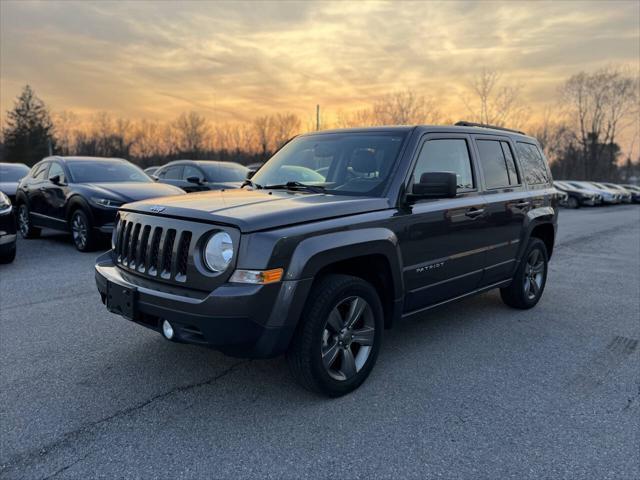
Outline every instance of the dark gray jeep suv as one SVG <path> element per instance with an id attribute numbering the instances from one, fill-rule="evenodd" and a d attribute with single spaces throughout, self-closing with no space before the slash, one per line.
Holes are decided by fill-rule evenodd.
<path id="1" fill-rule="evenodd" d="M 297 136 L 276 153 L 241 189 L 209 192 L 125 204 L 120 210 L 111 250 L 97 259 L 95 281 L 108 310 L 162 333 L 169 340 L 210 346 L 234 356 L 270 357 L 286 353 L 293 374 L 304 387 L 331 396 L 340 396 L 358 387 L 371 372 L 381 345 L 383 330 L 402 318 L 418 314 L 440 304 L 499 287 L 504 303 L 516 308 L 531 308 L 539 301 L 545 286 L 548 261 L 552 254 L 557 223 L 557 199 L 548 167 L 537 141 L 521 132 L 460 122 L 454 126 L 389 127 L 328 131 Z"/>

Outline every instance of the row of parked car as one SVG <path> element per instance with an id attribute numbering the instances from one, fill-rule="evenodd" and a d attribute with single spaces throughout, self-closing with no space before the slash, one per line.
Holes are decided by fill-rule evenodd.
<path id="1" fill-rule="evenodd" d="M 620 185 L 606 182 L 597 182 L 585 181 L 566 180 L 562 181 L 554 181 L 555 188 L 562 194 L 561 201 L 561 205 L 570 208 L 578 208 L 582 206 L 594 206 L 604 204 L 635 203 L 640 203 L 640 187 L 635 185 L 625 184 Z"/>
<path id="2" fill-rule="evenodd" d="M 0 263 L 10 263 L 16 256 L 16 236 L 18 232 L 25 238 L 39 237 L 42 227 L 71 232 L 74 244 L 79 251 L 88 251 L 95 249 L 103 238 L 113 230 L 117 209 L 125 203 L 151 198 L 183 194 L 198 191 L 239 188 L 250 170 L 242 165 L 232 162 L 179 160 L 156 168 L 149 174 L 126 160 L 113 158 L 51 156 L 44 159 L 31 168 L 19 163 L 0 163 Z"/>
<path id="3" fill-rule="evenodd" d="M 15 256 L 17 231 L 25 238 L 38 236 L 42 228 L 70 231 L 76 248 L 81 251 L 94 250 L 101 238 L 112 231 L 117 210 L 122 204 L 144 199 L 202 191 L 240 188 L 250 172 L 260 167 L 260 163 L 246 167 L 233 162 L 180 160 L 143 170 L 124 159 L 85 157 L 67 157 L 55 156 L 45 158 L 30 169 L 24 164 L 0 163 L 0 263 L 11 262 Z M 561 193 L 561 205 L 571 208 L 609 204 L 640 202 L 640 186 L 567 180 L 554 182 L 555 188 Z M 304 167 L 287 166 L 286 177 L 307 181 L 318 180 L 309 175 L 320 175 Z"/>

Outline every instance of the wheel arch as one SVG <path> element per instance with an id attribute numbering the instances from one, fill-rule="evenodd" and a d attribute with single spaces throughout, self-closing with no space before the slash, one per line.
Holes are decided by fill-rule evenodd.
<path id="1" fill-rule="evenodd" d="M 396 235 L 392 231 L 382 228 L 365 229 L 332 233 L 309 238 L 302 241 L 293 253 L 285 279 L 291 280 L 300 279 L 314 279 L 311 287 L 297 298 L 295 303 L 302 306 L 306 302 L 309 292 L 317 281 L 325 275 L 335 273 L 357 276 L 372 284 L 378 293 L 384 310 L 385 325 L 388 329 L 400 315 L 403 295 L 402 263 Z"/>
<path id="2" fill-rule="evenodd" d="M 91 222 L 94 220 L 92 211 L 87 201 L 78 194 L 72 196 L 68 199 L 66 208 L 65 217 L 69 226 L 73 212 L 80 208 L 81 208 L 88 217 Z"/>
<path id="3" fill-rule="evenodd" d="M 555 229 L 554 225 L 550 221 L 545 223 L 539 223 L 532 228 L 528 238 L 537 238 L 543 241 L 546 247 L 548 258 L 551 259 L 554 247 L 555 239 Z"/>

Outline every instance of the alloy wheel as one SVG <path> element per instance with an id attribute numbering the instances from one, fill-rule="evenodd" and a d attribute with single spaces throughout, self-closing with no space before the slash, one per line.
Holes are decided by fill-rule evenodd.
<path id="1" fill-rule="evenodd" d="M 353 296 L 340 301 L 331 311 L 325 325 L 322 338 L 321 352 L 323 365 L 327 373 L 335 380 L 344 381 L 353 377 L 363 368 L 369 357 L 374 343 L 375 333 L 375 324 L 373 311 L 370 305 L 362 297 Z"/>
<path id="2" fill-rule="evenodd" d="M 25 238 L 29 233 L 29 214 L 27 206 L 23 204 L 20 206 L 18 214 L 18 225 L 21 235 Z"/>
<path id="3" fill-rule="evenodd" d="M 88 228 L 83 218 L 80 214 L 75 214 L 73 218 L 72 225 L 72 233 L 74 242 L 79 249 L 84 249 L 87 243 Z"/>
<path id="4" fill-rule="evenodd" d="M 529 300 L 535 299 L 540 293 L 542 289 L 544 278 L 545 269 L 546 267 L 543 255 L 541 253 L 539 249 L 533 249 L 530 253 L 527 259 L 524 278 L 524 290 Z"/>

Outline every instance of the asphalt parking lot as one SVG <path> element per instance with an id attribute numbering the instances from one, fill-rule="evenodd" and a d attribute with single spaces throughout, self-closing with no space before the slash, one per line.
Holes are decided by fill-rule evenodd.
<path id="1" fill-rule="evenodd" d="M 502 304 L 496 291 L 435 310 L 420 318 L 404 321 L 386 335 L 377 365 L 367 382 L 353 394 L 331 401 L 301 390 L 289 376 L 284 359 L 249 361 L 234 359 L 204 348 L 169 343 L 160 336 L 105 311 L 92 279 L 95 254 L 79 254 L 65 236 L 51 232 L 39 240 L 19 241 L 16 263 L 0 267 L 0 477 L 5 478 L 492 478 L 640 478 L 640 414 L 640 206 L 627 206 L 561 210 L 559 234 L 544 297 L 533 311 L 513 311 Z"/>

